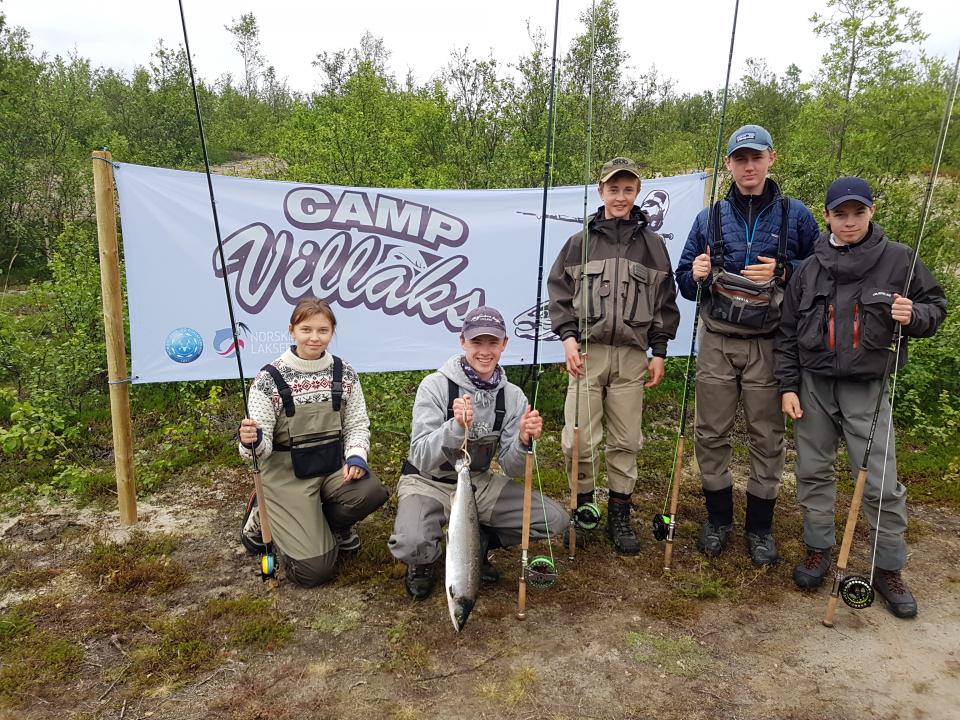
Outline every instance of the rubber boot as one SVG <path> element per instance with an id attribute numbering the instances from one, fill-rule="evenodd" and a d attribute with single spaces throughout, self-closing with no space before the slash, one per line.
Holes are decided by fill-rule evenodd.
<path id="1" fill-rule="evenodd" d="M 486 584 L 494 584 L 498 582 L 500 578 L 500 574 L 490 561 L 489 554 L 492 550 L 502 547 L 499 537 L 491 530 L 481 528 L 481 550 L 482 554 L 481 573 L 481 583 Z"/>

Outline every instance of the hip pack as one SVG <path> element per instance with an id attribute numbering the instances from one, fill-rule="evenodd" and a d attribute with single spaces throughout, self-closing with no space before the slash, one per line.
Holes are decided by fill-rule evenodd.
<path id="1" fill-rule="evenodd" d="M 723 239 L 720 218 L 720 201 L 711 208 L 711 217 L 708 229 L 708 246 L 712 246 L 710 235 L 715 240 L 716 248 L 712 250 L 713 264 L 710 291 L 703 303 L 701 319 L 710 331 L 734 337 L 752 337 L 770 335 L 777 329 L 780 321 L 784 290 L 780 280 L 776 277 L 762 283 L 755 282 L 739 274 L 726 271 L 722 266 L 723 258 Z M 789 208 L 789 199 L 784 196 L 781 200 L 782 219 L 776 258 L 777 268 L 782 267 L 786 261 Z"/>

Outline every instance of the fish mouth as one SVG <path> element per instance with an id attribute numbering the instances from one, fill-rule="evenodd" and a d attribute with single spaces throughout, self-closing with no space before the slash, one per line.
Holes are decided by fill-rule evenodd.
<path id="1" fill-rule="evenodd" d="M 474 600 L 460 596 L 453 596 L 452 587 L 449 591 L 454 603 L 450 608 L 452 621 L 457 632 L 461 632 L 469 617 L 475 604 Z"/>

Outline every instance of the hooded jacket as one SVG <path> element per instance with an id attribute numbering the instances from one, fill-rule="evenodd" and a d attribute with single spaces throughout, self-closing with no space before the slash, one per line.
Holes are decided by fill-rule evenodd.
<path id="1" fill-rule="evenodd" d="M 908 246 L 887 239 L 881 227 L 871 222 L 866 239 L 855 245 L 837 247 L 831 244 L 829 228 L 816 242 L 813 255 L 803 262 L 788 284 L 783 305 L 783 317 L 774 343 L 776 374 L 781 393 L 799 391 L 801 369 L 815 374 L 858 381 L 882 378 L 897 326 L 890 313 L 894 294 L 905 295 L 914 302 L 911 322 L 903 328 L 898 367 L 903 367 L 907 359 L 907 337 L 931 337 L 946 317 L 946 300 L 943 288 L 918 258 L 909 292 L 904 294 L 904 287 L 914 253 Z"/>
<path id="2" fill-rule="evenodd" d="M 449 387 L 448 379 L 454 381 L 460 389 L 460 396 L 469 392 L 474 402 L 474 418 L 470 430 L 470 439 L 478 439 L 490 434 L 495 423 L 495 398 L 500 389 L 504 390 L 505 413 L 500 433 L 499 464 L 506 475 L 513 477 L 523 475 L 527 449 L 520 442 L 518 436 L 520 420 L 528 405 L 527 399 L 520 388 L 506 380 L 506 373 L 501 373 L 502 380 L 496 389 L 479 391 L 463 372 L 459 354 L 448 359 L 441 368 L 423 379 L 418 388 L 412 414 L 411 440 L 408 459 L 424 476 L 441 475 L 448 473 L 440 468 L 448 460 L 443 448 L 456 451 L 463 445 L 464 429 L 454 418 L 447 419 Z"/>
<path id="3" fill-rule="evenodd" d="M 634 205 L 627 219 L 606 219 L 602 206 L 588 220 L 587 258 L 584 266 L 582 255 L 583 232 L 576 233 L 567 239 L 548 275 L 549 313 L 553 331 L 563 340 L 571 336 L 580 341 L 580 319 L 589 327 L 587 340 L 608 345 L 626 345 L 651 350 L 654 356 L 666 357 L 668 340 L 675 338 L 680 318 L 675 298 L 676 292 L 671 270 L 672 266 L 663 239 L 649 228 L 647 215 Z M 585 306 L 586 317 L 579 317 Z"/>
<path id="4" fill-rule="evenodd" d="M 779 187 L 771 178 L 767 178 L 764 192 L 758 200 L 738 195 L 737 187 L 733 184 L 720 204 L 720 221 L 723 238 L 723 258 L 711 257 L 715 264 L 721 263 L 724 270 L 740 274 L 745 266 L 758 263 L 757 256 L 776 258 L 782 221 L 781 200 L 783 196 Z M 788 211 L 785 280 L 812 251 L 813 245 L 820 232 L 819 227 L 811 212 L 798 200 L 790 198 Z M 705 251 L 709 239 L 712 254 L 716 252 L 717 239 L 709 236 L 710 208 L 705 208 L 697 216 L 688 236 L 676 270 L 676 280 L 682 297 L 695 300 L 697 284 L 692 277 L 692 266 L 694 259 Z M 704 290 L 709 291 L 710 276 L 704 282 Z M 738 206 L 746 204 L 747 212 L 746 217 Z M 766 203 L 753 209 L 751 203 L 762 203 Z"/>

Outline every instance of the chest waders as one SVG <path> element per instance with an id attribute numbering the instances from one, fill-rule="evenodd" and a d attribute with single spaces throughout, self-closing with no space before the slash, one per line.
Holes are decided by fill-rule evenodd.
<path id="1" fill-rule="evenodd" d="M 270 374 L 280 395 L 282 407 L 274 428 L 272 454 L 262 462 L 263 479 L 276 519 L 274 528 L 278 546 L 288 557 L 297 560 L 326 554 L 334 548 L 335 542 L 323 513 L 302 511 L 306 498 L 320 494 L 320 489 L 330 476 L 340 472 L 344 463 L 341 411 L 343 396 L 342 380 L 343 364 L 340 358 L 333 356 L 331 400 L 295 405 L 291 389 L 275 366 L 268 364 L 261 369 Z"/>

